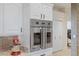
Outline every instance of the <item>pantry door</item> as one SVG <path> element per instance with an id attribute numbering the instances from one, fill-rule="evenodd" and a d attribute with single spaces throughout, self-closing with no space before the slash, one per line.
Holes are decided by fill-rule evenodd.
<path id="1" fill-rule="evenodd" d="M 64 42 L 62 34 L 63 32 L 63 22 L 60 20 L 55 20 L 53 23 L 53 52 L 58 51 L 63 49 Z"/>

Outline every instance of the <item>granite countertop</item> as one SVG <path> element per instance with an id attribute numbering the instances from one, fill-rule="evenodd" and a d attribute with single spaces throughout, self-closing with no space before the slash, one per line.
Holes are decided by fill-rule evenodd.
<path id="1" fill-rule="evenodd" d="M 11 50 L 7 50 L 9 51 L 0 51 L 0 56 L 13 56 L 11 54 Z M 17 55 L 20 56 L 25 56 L 27 54 L 21 51 L 21 55 Z"/>

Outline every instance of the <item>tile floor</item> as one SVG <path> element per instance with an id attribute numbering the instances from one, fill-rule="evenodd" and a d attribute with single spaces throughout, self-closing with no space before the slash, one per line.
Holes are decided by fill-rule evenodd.
<path id="1" fill-rule="evenodd" d="M 69 47 L 64 48 L 63 50 L 59 51 L 53 53 L 53 56 L 71 56 L 71 48 Z"/>

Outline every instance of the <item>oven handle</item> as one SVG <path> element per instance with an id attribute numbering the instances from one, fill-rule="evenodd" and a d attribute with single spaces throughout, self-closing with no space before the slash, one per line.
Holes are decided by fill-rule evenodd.
<path id="1" fill-rule="evenodd" d="M 40 28 L 41 38 L 41 46 L 40 46 L 43 50 L 43 30 L 44 29 Z"/>

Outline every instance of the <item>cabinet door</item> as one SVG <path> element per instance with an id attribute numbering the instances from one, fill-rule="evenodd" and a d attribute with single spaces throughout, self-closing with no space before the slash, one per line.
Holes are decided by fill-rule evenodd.
<path id="1" fill-rule="evenodd" d="M 53 8 L 52 10 L 53 6 L 47 5 L 43 5 L 42 7 L 43 9 L 43 13 L 42 11 L 44 20 L 52 20 L 53 18 L 52 19 L 53 15 L 52 17 L 53 12 Z"/>
<path id="2" fill-rule="evenodd" d="M 3 4 L 0 4 L 0 37 L 2 35 L 3 29 Z"/>
<path id="3" fill-rule="evenodd" d="M 21 34 L 21 30 L 22 20 L 22 5 L 20 4 L 4 4 L 4 34 L 9 35 L 20 35 Z"/>
<path id="4" fill-rule="evenodd" d="M 30 4 L 31 16 L 32 19 L 40 19 L 41 21 L 42 13 L 42 8 L 40 7 L 42 7 L 40 3 L 36 4 L 38 3 L 33 3 L 31 4 Z"/>
<path id="5" fill-rule="evenodd" d="M 62 26 L 63 25 L 61 21 L 54 21 L 53 26 L 53 34 L 54 32 L 53 37 L 53 52 L 58 51 L 63 49 L 63 40 L 62 37 L 63 39 L 62 32 L 63 29 Z"/>

